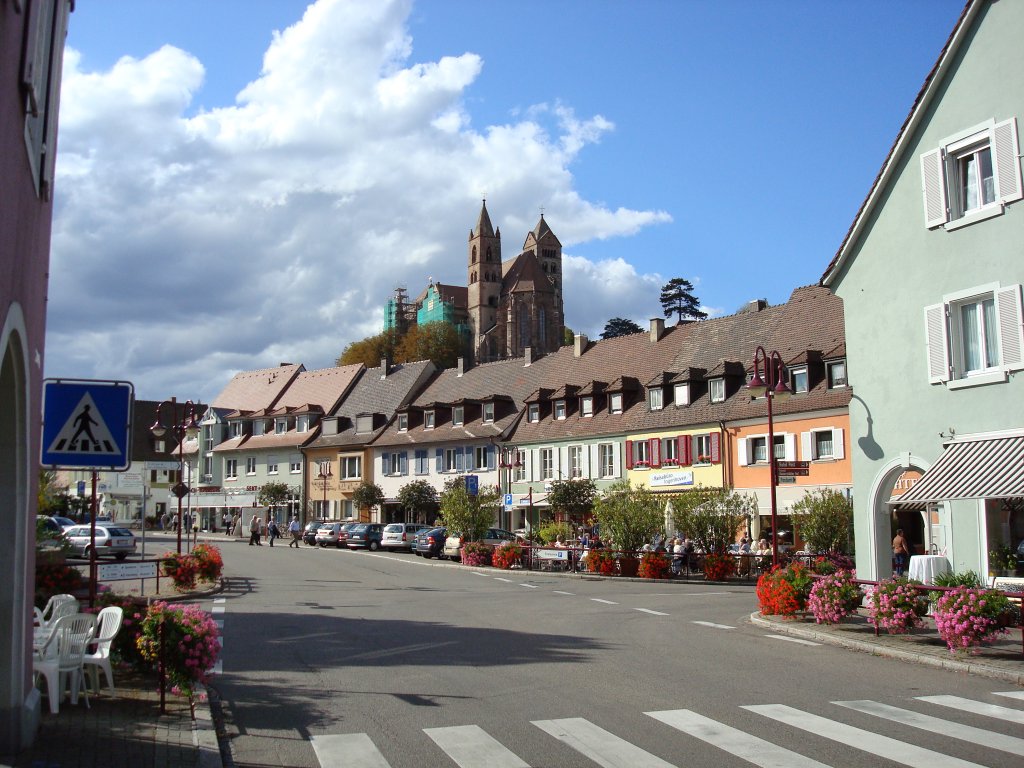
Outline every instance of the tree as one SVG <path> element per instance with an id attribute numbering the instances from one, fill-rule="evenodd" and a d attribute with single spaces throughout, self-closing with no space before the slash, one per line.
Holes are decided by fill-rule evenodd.
<path id="1" fill-rule="evenodd" d="M 38 486 L 37 507 L 37 514 L 50 516 L 63 513 L 67 508 L 67 487 L 59 485 L 58 473 L 54 470 L 40 469 Z"/>
<path id="2" fill-rule="evenodd" d="M 366 509 L 371 510 L 383 504 L 386 497 L 382 489 L 377 485 L 369 481 L 364 481 L 353 491 L 352 498 L 353 503 L 360 509 Z"/>
<path id="3" fill-rule="evenodd" d="M 616 317 L 611 319 L 607 322 L 601 335 L 601 339 L 606 339 L 637 333 L 643 332 L 643 328 L 631 320 Z"/>
<path id="4" fill-rule="evenodd" d="M 735 543 L 737 534 L 745 524 L 748 513 L 756 513 L 756 501 L 753 497 L 720 488 L 698 488 L 675 496 L 671 500 L 672 517 L 676 528 L 690 538 L 696 547 L 706 553 L 725 553 L 730 545 Z"/>
<path id="5" fill-rule="evenodd" d="M 480 488 L 477 496 L 471 496 L 467 493 L 464 480 L 460 478 L 453 478 L 446 482 L 440 497 L 441 516 L 450 535 L 461 534 L 466 542 L 482 540 L 488 528 L 492 525 L 500 498 L 499 491 L 493 487 Z"/>
<path id="6" fill-rule="evenodd" d="M 369 368 L 377 367 L 383 358 L 395 359 L 395 340 L 392 333 L 384 332 L 349 344 L 344 349 L 341 355 L 336 361 L 336 365 L 341 366 L 357 364 L 362 364 Z"/>
<path id="7" fill-rule="evenodd" d="M 700 309 L 700 301 L 693 294 L 693 284 L 688 280 L 676 277 L 670 280 L 662 289 L 660 296 L 660 302 L 663 308 L 665 317 L 670 317 L 677 313 L 679 323 L 686 321 L 703 320 L 707 318 L 708 314 Z"/>
<path id="8" fill-rule="evenodd" d="M 575 332 L 569 326 L 563 326 L 563 335 L 562 346 L 568 346 L 574 344 L 575 336 Z"/>
<path id="9" fill-rule="evenodd" d="M 556 480 L 552 482 L 551 490 L 548 495 L 547 499 L 550 506 L 555 513 L 561 512 L 576 520 L 584 517 L 591 512 L 597 495 L 597 490 L 595 482 L 589 479 L 578 478 L 576 479 Z"/>
<path id="10" fill-rule="evenodd" d="M 260 487 L 258 494 L 257 500 L 259 504 L 271 507 L 283 505 L 288 501 L 291 490 L 290 486 L 282 482 L 269 482 Z"/>
<path id="11" fill-rule="evenodd" d="M 401 487 L 398 493 L 398 500 L 402 507 L 417 519 L 421 517 L 426 518 L 426 514 L 433 510 L 438 504 L 438 495 L 436 489 L 428 482 L 422 479 L 412 481 Z"/>
<path id="12" fill-rule="evenodd" d="M 394 358 L 396 362 L 411 362 L 423 360 L 429 360 L 442 369 L 455 367 L 457 361 L 463 350 L 462 340 L 455 326 L 448 322 L 436 321 L 420 325 L 412 326 L 396 345 Z"/>
<path id="13" fill-rule="evenodd" d="M 614 549 L 627 553 L 635 553 L 652 540 L 656 534 L 664 529 L 664 501 L 645 487 L 639 486 L 635 487 L 626 479 L 615 483 L 608 488 L 603 496 L 597 499 L 594 506 L 594 514 L 600 526 L 601 536 L 610 536 Z"/>
<path id="14" fill-rule="evenodd" d="M 803 497 L 793 505 L 791 512 L 794 522 L 810 551 L 821 553 L 836 552 L 846 553 L 852 536 L 853 510 L 852 500 L 841 492 L 827 487 L 814 490 L 807 491 Z"/>

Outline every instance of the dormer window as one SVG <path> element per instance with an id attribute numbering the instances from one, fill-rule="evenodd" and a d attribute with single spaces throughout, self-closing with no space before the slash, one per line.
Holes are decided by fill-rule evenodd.
<path id="1" fill-rule="evenodd" d="M 712 403 L 720 403 L 725 401 L 726 397 L 726 393 L 725 378 L 716 378 L 710 380 L 709 385 L 710 399 Z"/>
<path id="2" fill-rule="evenodd" d="M 397 427 L 399 432 L 406 432 L 408 429 L 408 415 L 403 413 L 404 414 L 398 414 L 397 421 Z"/>
<path id="3" fill-rule="evenodd" d="M 242 434 L 242 422 L 232 422 L 230 425 L 230 437 L 233 438 L 240 437 Z M 255 435 L 255 429 L 254 432 Z"/>
<path id="4" fill-rule="evenodd" d="M 532 403 L 528 405 L 528 410 L 527 419 L 529 423 L 538 423 L 540 419 L 539 404 L 537 403 Z"/>
<path id="5" fill-rule="evenodd" d="M 612 414 L 621 414 L 623 410 L 623 397 L 622 393 L 612 393 L 609 397 L 609 412 Z"/>
<path id="6" fill-rule="evenodd" d="M 794 393 L 805 393 L 809 391 L 808 369 L 804 366 L 790 369 L 791 383 L 791 388 Z"/>
<path id="7" fill-rule="evenodd" d="M 592 417 L 593 413 L 593 396 L 586 396 L 581 399 L 581 415 L 584 417 Z"/>
<path id="8" fill-rule="evenodd" d="M 296 430 L 300 433 L 304 433 L 309 431 L 310 421 L 310 415 L 301 415 L 297 417 L 296 424 Z"/>
<path id="9" fill-rule="evenodd" d="M 424 429 L 429 430 L 434 429 L 435 423 L 435 413 L 432 409 L 424 412 Z"/>
<path id="10" fill-rule="evenodd" d="M 454 427 L 464 425 L 464 408 L 461 406 L 457 406 L 453 408 L 452 415 L 452 426 Z"/>
<path id="11" fill-rule="evenodd" d="M 494 402 L 489 402 L 482 405 L 482 423 L 493 423 L 494 419 Z"/>
<path id="12" fill-rule="evenodd" d="M 287 424 L 287 419 L 281 418 L 283 419 L 276 419 L 275 421 L 274 428 L 275 434 L 283 434 L 287 432 L 288 422 Z"/>
<path id="13" fill-rule="evenodd" d="M 827 364 L 827 385 L 829 389 L 847 386 L 847 381 L 846 364 L 845 360 L 840 360 L 831 362 Z"/>
<path id="14" fill-rule="evenodd" d="M 663 390 L 659 387 L 655 387 L 648 390 L 648 399 L 650 410 L 654 411 L 657 410 L 661 410 L 663 406 Z"/>
<path id="15" fill-rule="evenodd" d="M 554 418 L 557 420 L 564 420 L 566 417 L 566 400 L 557 400 L 554 404 Z"/>
<path id="16" fill-rule="evenodd" d="M 373 429 L 373 418 L 371 414 L 367 414 L 363 415 L 356 416 L 356 430 L 357 434 L 365 434 L 371 432 Z"/>
<path id="17" fill-rule="evenodd" d="M 252 426 L 252 434 L 255 436 L 263 435 L 265 428 L 265 424 L 264 420 L 258 420 L 253 421 Z"/>
<path id="18" fill-rule="evenodd" d="M 162 439 L 154 439 L 154 451 L 158 453 L 164 453 L 166 450 L 166 442 Z"/>
<path id="19" fill-rule="evenodd" d="M 690 403 L 690 384 L 686 382 L 682 383 L 678 383 L 674 385 L 674 404 L 677 406 L 688 406 Z"/>

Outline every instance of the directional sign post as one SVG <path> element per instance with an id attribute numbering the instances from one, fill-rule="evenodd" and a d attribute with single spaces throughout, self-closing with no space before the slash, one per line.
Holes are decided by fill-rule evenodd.
<path id="1" fill-rule="evenodd" d="M 92 381 L 57 379 L 44 380 L 43 405 L 43 425 L 41 463 L 44 468 L 71 468 L 127 470 L 131 463 L 131 430 L 134 389 L 132 383 L 120 381 Z"/>
<path id="2" fill-rule="evenodd" d="M 776 461 L 777 476 L 782 477 L 809 476 L 809 461 Z"/>

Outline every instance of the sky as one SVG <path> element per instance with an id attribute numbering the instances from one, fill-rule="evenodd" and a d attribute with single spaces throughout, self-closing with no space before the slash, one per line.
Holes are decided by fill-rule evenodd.
<path id="1" fill-rule="evenodd" d="M 817 282 L 840 244 L 963 6 L 963 0 L 633 0 L 317 0 L 79 0 L 70 19 L 62 87 L 45 361 L 45 376 L 132 381 L 138 399 L 188 398 L 210 403 L 236 372 L 298 362 L 310 370 L 332 366 L 347 344 L 382 331 L 384 305 L 398 286 L 417 296 L 430 281 L 466 285 L 467 240 L 484 198 L 508 259 L 517 253 L 542 214 L 563 245 L 565 322 L 594 339 L 612 316 L 646 325 L 662 313 L 658 293 L 671 277 L 687 278 L 710 316 L 728 315 L 755 298 L 783 304 L 795 288 Z"/>

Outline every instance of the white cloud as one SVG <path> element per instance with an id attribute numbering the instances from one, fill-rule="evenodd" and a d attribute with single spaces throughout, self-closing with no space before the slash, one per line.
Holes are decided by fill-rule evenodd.
<path id="1" fill-rule="evenodd" d="M 471 51 L 429 62 L 412 62 L 407 0 L 323 0 L 310 6 L 301 20 L 275 36 L 264 57 L 263 69 L 232 103 L 186 116 L 206 74 L 202 63 L 189 53 L 166 45 L 141 59 L 123 57 L 107 72 L 86 71 L 75 50 L 66 51 L 48 317 L 47 376 L 132 379 L 140 398 L 187 397 L 212 399 L 234 372 L 288 361 L 329 367 L 347 343 L 380 330 L 383 304 L 398 283 L 417 294 L 429 276 L 447 283 L 465 283 L 465 241 L 484 193 L 511 256 L 544 204 L 548 221 L 566 246 L 629 235 L 670 219 L 666 212 L 614 209 L 581 199 L 572 185 L 571 162 L 615 127 L 602 115 L 579 119 L 568 105 L 540 106 L 507 125 L 474 126 L 463 97 L 483 69 L 482 57 Z M 578 257 L 566 257 L 568 322 L 597 332 L 611 315 L 649 315 L 663 281 L 657 275 L 639 275 L 621 259 L 594 264 Z"/>

